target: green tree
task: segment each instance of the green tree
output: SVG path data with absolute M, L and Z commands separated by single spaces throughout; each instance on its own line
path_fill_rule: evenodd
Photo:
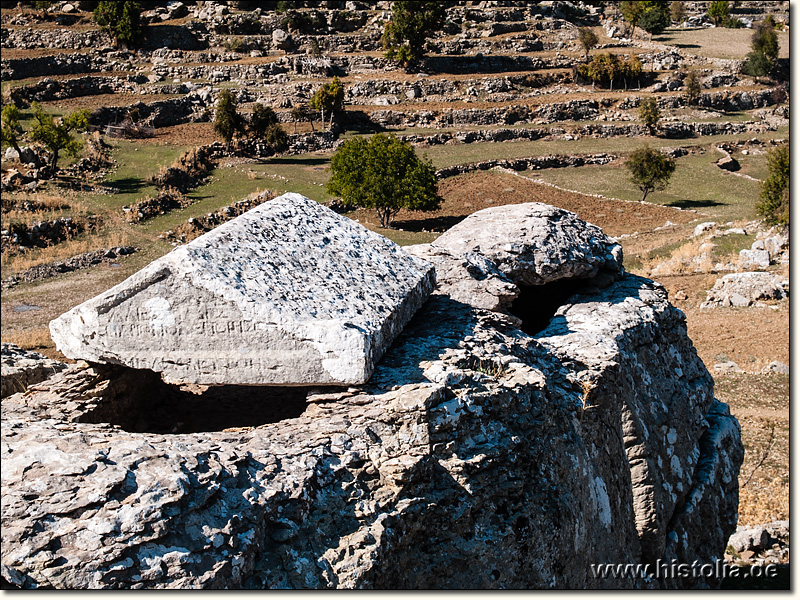
M 53 116 L 46 113 L 37 102 L 33 102 L 32 107 L 34 123 L 30 133 L 32 141 L 43 144 L 51 154 L 50 169 L 54 175 L 57 171 L 57 166 L 59 155 L 62 150 L 73 156 L 81 149 L 82 143 L 72 135 L 73 133 L 87 130 L 89 126 L 89 110 L 81 110 L 64 117 L 57 121 Z
M 255 103 L 253 110 L 248 126 L 249 133 L 255 137 L 264 137 L 268 128 L 273 125 L 278 123 L 278 117 L 273 109 L 260 103 Z
M 665 189 L 676 167 L 675 161 L 657 150 L 645 147 L 636 150 L 631 154 L 625 164 L 631 174 L 631 180 L 642 192 L 641 201 L 644 201 L 649 193 L 655 190 L 661 190 Z
M 593 84 L 609 85 L 613 91 L 615 81 L 622 79 L 627 89 L 629 79 L 638 79 L 642 72 L 642 65 L 637 56 L 621 60 L 615 55 L 608 53 L 594 55 L 590 63 L 578 66 L 576 72 L 581 78 L 590 80 Z
M 619 7 L 623 17 L 626 21 L 632 25 L 631 37 L 632 37 L 645 9 L 645 2 L 635 1 L 622 1 Z
M 142 9 L 139 2 L 126 0 L 127 1 L 100 1 L 93 13 L 94 21 L 100 28 L 113 36 L 117 44 L 127 47 L 139 41 L 145 32 L 140 19 Z
M 229 148 L 233 138 L 236 134 L 244 132 L 244 121 L 237 111 L 237 103 L 232 91 L 228 89 L 224 89 L 220 91 L 217 103 L 213 125 L 214 131 L 222 137 Z
M 424 57 L 425 46 L 427 38 L 442 27 L 445 16 L 445 3 L 434 0 L 395 0 L 392 5 L 391 20 L 385 23 L 382 42 L 387 58 L 397 61 L 401 66 L 408 68 L 415 67 Z
M 758 24 L 751 38 L 751 52 L 747 55 L 745 63 L 743 67 L 744 72 L 754 77 L 767 76 L 771 74 L 777 63 L 779 47 L 778 39 L 771 20 L 768 19 Z
M 579 41 L 584 50 L 587 61 L 591 49 L 597 45 L 599 40 L 596 34 L 588 27 L 581 27 L 579 30 Z
M 684 81 L 687 103 L 691 106 L 696 106 L 699 102 L 702 89 L 699 77 L 696 71 L 689 71 Z
M 655 135 L 661 116 L 661 115 L 658 105 L 657 99 L 653 97 L 642 98 L 640 103 L 639 112 L 640 119 L 648 128 L 651 135 Z
M 790 153 L 788 145 L 782 145 L 768 152 L 767 158 L 768 174 L 761 187 L 760 200 L 756 207 L 756 213 L 764 219 L 768 224 L 788 226 L 790 206 L 789 195 L 789 179 L 790 175 L 789 166 Z
M 334 114 L 342 110 L 344 105 L 344 88 L 339 78 L 335 76 L 332 81 L 323 85 L 311 98 L 309 105 L 312 109 L 319 110 L 321 115 L 322 128 L 324 129 L 325 121 L 325 113 L 330 114 L 330 127 L 332 127 Z
M 390 227 L 393 218 L 401 208 L 424 211 L 437 210 L 442 200 L 437 192 L 435 169 L 427 158 L 419 158 L 410 144 L 388 135 L 377 134 L 368 139 L 361 137 L 346 141 L 336 152 L 332 158 L 330 170 L 332 175 L 327 185 L 328 192 L 341 198 L 345 205 L 376 209 L 382 228 Z
M 22 128 L 20 124 L 20 112 L 18 108 L 14 103 L 3 106 L 0 121 L 1 125 L 2 143 L 11 146 L 19 153 L 21 153 L 19 145 L 19 136 L 22 132 Z
M 293 121 L 294 127 L 294 134 L 298 133 L 297 132 L 297 123 L 300 122 L 309 121 L 312 128 L 312 132 L 314 131 L 313 120 L 305 104 L 295 104 L 292 108 L 290 114 Z
M 656 35 L 661 33 L 669 26 L 670 20 L 668 8 L 661 6 L 653 6 L 644 10 L 639 20 L 639 26 L 652 35 Z
M 262 137 L 263 141 L 268 144 L 271 150 L 276 153 L 282 152 L 288 148 L 288 136 L 284 129 L 277 123 L 273 123 L 266 128 Z
M 726 0 L 710 1 L 707 11 L 708 17 L 713 20 L 716 26 L 719 26 L 729 19 L 729 5 Z
M 686 18 L 687 13 L 684 1 L 676 0 L 670 3 L 670 16 L 672 21 L 681 24 Z

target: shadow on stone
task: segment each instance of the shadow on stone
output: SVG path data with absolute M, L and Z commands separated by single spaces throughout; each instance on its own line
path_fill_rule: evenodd
M 521 330 L 530 335 L 536 335 L 548 326 L 556 312 L 573 295 L 587 291 L 591 280 L 581 279 L 560 280 L 539 286 L 529 286 L 519 285 L 520 293 L 516 300 L 511 304 L 510 313 L 522 320 Z
M 254 427 L 301 416 L 307 407 L 306 398 L 308 387 L 201 386 L 188 385 L 180 386 L 164 383 L 156 372 L 122 368 L 114 380 L 116 392 L 106 393 L 102 401 L 82 417 L 80 421 L 94 423 L 111 423 L 126 431 L 139 433 L 178 434 L 219 431 L 235 428 Z

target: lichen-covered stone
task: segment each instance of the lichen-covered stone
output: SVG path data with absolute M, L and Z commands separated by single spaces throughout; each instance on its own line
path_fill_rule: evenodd
M 2 347 L 2 389 L 0 393 L 0 397 L 5 397 L 15 393 L 25 391 L 29 386 L 40 382 L 61 371 L 68 366 L 64 363 L 53 360 L 39 353 L 25 350 L 13 344 L 3 342 Z
M 396 244 L 313 201 L 296 194 L 286 194 L 248 212 L 160 258 L 115 287 L 60 316 L 49 324 L 56 347 L 70 358 L 158 371 L 169 381 L 213 385 L 232 384 L 267 385 L 349 384 L 366 382 L 376 362 L 433 289 L 435 280 L 432 266 L 403 252 Z
M 736 523 L 737 473 L 743 455 L 737 422 L 713 396 L 711 378 L 688 339 L 683 314 L 669 304 L 663 287 L 629 275 L 594 296 L 575 297 L 536 338 L 522 334 L 505 315 L 478 310 L 438 293 L 421 309 L 378 366 L 367 387 L 310 394 L 303 415 L 254 428 L 186 434 L 131 433 L 101 422 L 132 411 L 136 372 L 118 367 L 76 367 L 2 403 L 2 576 L 19 587 L 98 588 L 607 588 L 696 586 L 713 580 L 593 578 L 592 563 L 640 563 L 659 558 L 707 562 L 721 556 Z
M 706 300 L 701 304 L 701 308 L 728 307 L 745 307 L 762 300 L 781 300 L 789 297 L 789 281 L 772 273 L 754 271 L 756 272 L 729 273 L 717 280 L 712 288 L 707 294 Z
M 574 213 L 542 203 L 527 203 L 483 209 L 472 214 L 439 237 L 432 245 L 450 251 L 453 255 L 480 254 L 494 262 L 501 272 L 517 284 L 532 286 L 570 278 L 591 278 L 603 271 L 616 275 L 622 272 L 622 247 L 611 241 L 598 227 L 581 220 Z

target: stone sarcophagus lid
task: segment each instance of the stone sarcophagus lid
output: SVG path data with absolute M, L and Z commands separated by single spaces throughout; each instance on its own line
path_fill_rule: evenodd
M 70 358 L 157 371 L 166 382 L 208 385 L 347 385 L 367 382 L 377 361 L 435 287 L 434 267 L 408 254 L 391 241 L 299 194 L 286 194 L 253 209 L 160 258 L 115 287 L 65 313 L 50 323 L 51 336 L 60 351 Z

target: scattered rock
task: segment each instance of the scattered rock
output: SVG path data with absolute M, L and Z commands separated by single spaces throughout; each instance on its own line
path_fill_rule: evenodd
M 772 538 L 764 526 L 744 527 L 739 526 L 733 535 L 729 538 L 728 543 L 736 552 L 743 553 L 749 551 L 754 552 L 758 552 L 770 547 L 770 540 Z
M 789 375 L 790 371 L 789 366 L 784 363 L 777 361 L 773 361 L 762 370 L 762 372 L 767 373 L 776 373 Z
M 704 222 L 697 225 L 694 230 L 693 235 L 695 238 L 713 229 L 717 226 L 717 222 Z
M 23 392 L 30 386 L 43 381 L 55 374 L 67 368 L 67 364 L 50 359 L 39 353 L 24 350 L 13 344 L 2 342 L 2 372 L 0 397 L 5 397 L 19 392 Z
M 713 367 L 716 372 L 721 373 L 742 373 L 743 371 L 736 362 L 732 361 L 726 361 L 726 362 L 715 364 Z
M 789 282 L 774 274 L 763 272 L 744 272 L 742 273 L 730 273 L 717 280 L 712 288 L 708 293 L 705 301 L 701 304 L 701 308 L 707 308 L 731 306 L 746 307 L 760 300 L 781 300 L 787 298 L 789 294 Z
M 737 171 L 740 169 L 740 165 L 736 159 L 730 156 L 726 156 L 719 159 L 715 164 L 720 168 L 729 171 Z

